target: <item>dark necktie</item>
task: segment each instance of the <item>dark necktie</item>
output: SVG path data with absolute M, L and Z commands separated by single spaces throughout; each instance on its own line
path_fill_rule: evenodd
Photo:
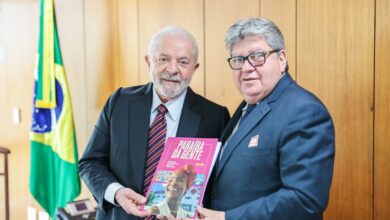
M 148 141 L 145 166 L 144 180 L 143 189 L 143 195 L 147 195 L 146 194 L 150 186 L 151 181 L 159 161 L 164 148 L 166 136 L 167 128 L 166 122 L 165 115 L 168 111 L 164 104 L 160 104 L 157 108 L 158 112 L 149 130 Z
M 239 128 L 243 122 L 248 116 L 251 112 L 257 105 L 258 104 L 248 104 L 245 114 L 240 118 L 239 123 L 237 128 Z M 214 166 L 215 171 L 219 170 L 218 169 L 219 164 L 220 160 L 222 157 L 223 151 L 224 153 L 226 146 L 227 148 L 227 142 L 225 142 L 225 143 L 222 147 L 220 152 L 219 153 L 218 158 Z M 230 137 L 226 140 L 229 141 L 231 137 Z M 234 133 L 230 135 L 232 136 Z
M 247 107 L 245 114 L 241 117 L 239 124 L 240 127 L 241 125 L 251 112 L 257 105 L 258 104 L 248 104 Z

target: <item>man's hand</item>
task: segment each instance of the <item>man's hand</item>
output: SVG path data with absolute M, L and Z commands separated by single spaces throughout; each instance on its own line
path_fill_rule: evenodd
M 128 188 L 120 188 L 115 194 L 115 198 L 119 205 L 124 209 L 127 214 L 131 214 L 140 217 L 145 217 L 150 215 L 150 213 L 146 211 L 141 210 L 141 205 L 145 203 L 147 199 L 143 196 L 133 191 L 132 189 Z
M 201 219 L 210 220 L 225 220 L 225 212 L 220 211 L 216 211 L 208 209 L 198 206 L 197 209 L 201 217 Z

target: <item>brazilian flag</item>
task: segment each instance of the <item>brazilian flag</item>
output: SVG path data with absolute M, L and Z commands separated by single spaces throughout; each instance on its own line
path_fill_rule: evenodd
M 37 67 L 35 71 L 35 91 L 33 103 L 32 123 L 30 135 L 31 155 L 30 191 L 39 204 L 43 207 L 52 218 L 54 218 L 56 208 L 64 206 L 80 194 L 80 183 L 77 164 L 78 159 L 76 138 L 70 96 L 62 60 L 56 24 L 53 0 L 40 0 L 40 11 L 41 9 L 40 21 L 39 44 L 37 58 Z

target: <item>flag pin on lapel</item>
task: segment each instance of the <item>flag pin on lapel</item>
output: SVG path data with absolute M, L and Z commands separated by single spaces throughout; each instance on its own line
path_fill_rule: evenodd
M 248 147 L 249 148 L 253 147 L 257 147 L 258 145 L 259 136 L 258 134 L 255 136 L 251 137 Z

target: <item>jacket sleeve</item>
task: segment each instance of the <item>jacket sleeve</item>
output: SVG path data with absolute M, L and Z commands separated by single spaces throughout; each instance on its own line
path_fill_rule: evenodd
M 276 219 L 281 220 L 298 219 L 302 220 L 309 219 L 322 219 L 322 214 L 327 205 L 333 171 L 334 155 L 335 155 L 334 130 L 332 119 L 324 106 L 318 103 L 312 104 L 309 105 L 291 106 L 292 111 L 288 111 L 289 117 L 289 121 L 283 129 L 279 142 L 279 158 L 280 176 L 282 184 L 280 188 L 273 193 L 244 204 L 236 208 L 227 211 L 225 214 L 227 220 L 240 219 Z
M 105 105 L 94 128 L 87 145 L 84 153 L 79 161 L 79 173 L 86 185 L 93 195 L 97 202 L 99 207 L 104 213 L 112 205 L 104 200 L 104 194 L 109 184 L 114 182 L 118 182 L 117 180 L 110 171 L 109 167 L 110 141 L 111 143 L 110 134 L 110 122 L 111 114 L 115 105 L 115 103 L 120 93 L 121 89 L 118 89 L 108 100 Z

